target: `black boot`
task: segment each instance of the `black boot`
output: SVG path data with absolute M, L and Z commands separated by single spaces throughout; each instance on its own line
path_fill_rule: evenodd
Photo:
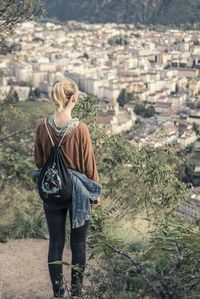
M 53 286 L 53 289 L 54 297 L 59 298 L 63 298 L 64 296 L 65 291 L 65 287 L 63 281 L 64 280 L 60 280 L 55 281 L 55 282 Z
M 84 271 L 85 267 L 83 266 L 75 266 L 72 268 L 71 275 L 71 296 L 80 296 L 82 295 L 83 279 L 84 275 Z

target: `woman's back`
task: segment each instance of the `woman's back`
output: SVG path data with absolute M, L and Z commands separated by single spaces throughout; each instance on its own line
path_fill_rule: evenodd
M 73 169 L 85 174 L 90 178 L 95 181 L 99 181 L 99 178 L 97 170 L 96 165 L 92 144 L 89 131 L 87 126 L 84 122 L 80 121 L 70 132 L 66 134 L 61 144 L 61 148 L 66 158 L 68 168 Z M 52 148 L 52 144 L 47 132 L 45 125 L 45 119 L 42 119 L 38 125 L 36 132 L 34 153 L 35 163 L 38 168 L 42 168 L 48 157 Z M 58 133 L 48 122 L 48 128 L 53 140 L 55 144 L 59 144 L 62 137 Z M 67 125 L 64 129 L 67 130 Z

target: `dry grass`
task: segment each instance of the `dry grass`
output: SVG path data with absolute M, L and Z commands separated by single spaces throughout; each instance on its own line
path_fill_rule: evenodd
M 151 227 L 150 226 L 149 222 L 145 219 L 145 214 L 144 216 L 142 213 L 138 215 L 133 219 L 124 218 L 120 220 L 116 220 L 112 218 L 106 225 L 105 229 L 108 236 L 108 238 L 115 239 L 119 240 L 126 243 L 130 243 L 136 241 L 144 241 L 148 239 L 148 231 L 149 233 Z

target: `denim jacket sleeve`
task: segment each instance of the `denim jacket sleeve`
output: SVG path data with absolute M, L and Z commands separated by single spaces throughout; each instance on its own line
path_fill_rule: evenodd
M 72 199 L 72 228 L 76 228 L 81 226 L 84 225 L 85 221 L 90 219 L 91 215 L 91 206 L 90 201 L 94 201 L 95 199 L 99 197 L 102 191 L 102 187 L 101 184 L 97 183 L 97 182 L 90 179 L 85 175 L 79 172 L 70 169 L 70 172 L 73 184 Z

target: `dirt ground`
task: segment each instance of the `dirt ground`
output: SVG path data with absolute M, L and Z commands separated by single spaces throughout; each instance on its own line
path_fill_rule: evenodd
M 0 243 L 0 299 L 47 299 L 54 298 L 52 295 L 51 286 L 49 277 L 47 260 L 48 246 L 48 240 L 22 239 L 24 240 L 12 240 L 7 243 Z M 65 251 L 62 259 L 68 262 L 71 262 L 70 253 L 70 249 L 66 246 Z M 70 271 L 64 267 L 64 275 L 67 282 L 70 278 Z

